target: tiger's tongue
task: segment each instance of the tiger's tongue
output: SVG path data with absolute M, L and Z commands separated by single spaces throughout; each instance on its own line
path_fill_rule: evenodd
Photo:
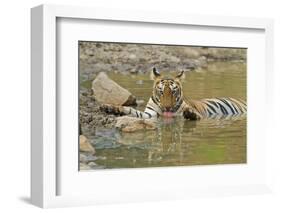
M 173 117 L 174 113 L 172 112 L 163 112 L 163 117 Z

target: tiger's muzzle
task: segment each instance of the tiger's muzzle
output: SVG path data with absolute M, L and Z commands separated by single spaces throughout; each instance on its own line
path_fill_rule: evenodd
M 164 88 L 163 94 L 160 97 L 160 101 L 161 107 L 163 112 L 172 112 L 174 107 L 176 103 L 176 97 L 173 95 L 171 90 L 169 86 L 167 84 Z

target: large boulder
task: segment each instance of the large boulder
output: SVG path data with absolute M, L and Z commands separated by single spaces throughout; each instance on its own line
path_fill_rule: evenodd
M 136 98 L 127 90 L 123 88 L 115 82 L 108 77 L 105 72 L 100 72 L 93 82 L 92 83 L 92 88 L 96 100 L 103 104 L 108 104 L 118 106 L 125 106 L 136 105 Z
M 117 121 L 115 125 L 115 127 L 119 129 L 124 132 L 134 132 L 140 130 L 152 130 L 156 129 L 156 123 L 154 120 L 150 119 L 144 119 L 132 117 L 126 116 L 120 116 L 122 117 L 117 117 Z

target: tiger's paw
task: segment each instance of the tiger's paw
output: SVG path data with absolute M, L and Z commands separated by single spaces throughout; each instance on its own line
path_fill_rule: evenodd
M 124 110 L 122 110 L 122 106 L 116 106 L 108 104 L 103 104 L 100 106 L 100 110 L 105 112 L 109 114 L 119 115 L 123 115 L 125 113 L 121 112 Z
M 193 109 L 189 108 L 187 108 L 183 113 L 184 118 L 190 120 L 200 120 L 201 118 L 201 116 L 196 113 Z

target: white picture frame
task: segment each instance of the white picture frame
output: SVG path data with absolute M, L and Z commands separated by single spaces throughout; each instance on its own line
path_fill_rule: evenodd
M 206 16 L 200 15 L 154 13 L 146 11 L 127 11 L 107 9 L 66 6 L 42 5 L 31 9 L 31 33 L 32 79 L 31 128 L 32 132 L 31 137 L 31 199 L 32 203 L 43 208 L 65 206 L 88 205 L 102 203 L 127 202 L 131 201 L 136 202 L 146 200 L 160 200 L 204 196 L 263 193 L 271 191 L 271 170 L 270 161 L 265 161 L 263 166 L 256 172 L 264 176 L 251 184 L 245 180 L 224 182 L 203 186 L 197 176 L 203 173 L 188 169 L 190 177 L 194 172 L 193 180 L 199 180 L 193 183 L 193 187 L 188 186 L 172 185 L 168 187 L 163 181 L 154 187 L 149 185 L 152 191 L 147 192 L 145 186 L 141 184 L 139 188 L 143 188 L 143 191 L 136 189 L 135 192 L 131 189 L 115 192 L 106 191 L 98 196 L 80 193 L 61 194 L 59 188 L 63 180 L 59 175 L 63 170 L 63 164 L 58 165 L 60 154 L 57 143 L 58 135 L 57 126 L 58 108 L 57 92 L 61 82 L 57 77 L 57 36 L 58 22 L 60 18 L 72 20 L 76 19 L 85 20 L 118 21 L 119 25 L 127 22 L 136 23 L 145 23 L 170 27 L 175 26 L 197 26 L 209 28 L 227 29 L 228 31 L 244 29 L 255 30 L 263 32 L 264 50 L 264 68 L 261 68 L 261 75 L 266 75 L 266 79 L 256 79 L 264 82 L 266 86 L 260 89 L 261 94 L 265 94 L 261 108 L 273 102 L 270 92 L 273 87 L 273 21 L 269 19 Z M 165 169 L 127 170 L 118 174 L 114 171 L 106 171 L 107 175 L 96 178 L 110 178 L 109 175 L 115 175 L 115 178 L 126 175 L 128 180 L 128 188 L 132 188 L 134 184 L 129 182 L 129 178 L 140 177 L 144 174 L 150 174 L 152 179 L 158 175 L 162 175 Z M 266 131 L 262 135 L 264 139 L 260 147 L 268 146 L 270 138 L 270 133 L 273 129 L 269 118 L 263 118 L 266 125 Z M 177 174 L 186 175 L 187 168 L 168 168 L 176 175 L 168 175 L 172 180 L 176 180 Z M 258 149 L 263 157 L 262 161 L 271 154 L 262 149 Z M 229 169 L 222 167 L 218 169 L 211 167 L 212 171 L 218 170 Z M 182 184 L 184 179 L 180 177 L 177 181 Z M 76 191 L 75 182 L 70 190 Z M 69 181 L 76 179 L 69 177 Z M 245 166 L 242 170 L 248 170 Z M 123 193 L 121 197 L 119 193 Z

